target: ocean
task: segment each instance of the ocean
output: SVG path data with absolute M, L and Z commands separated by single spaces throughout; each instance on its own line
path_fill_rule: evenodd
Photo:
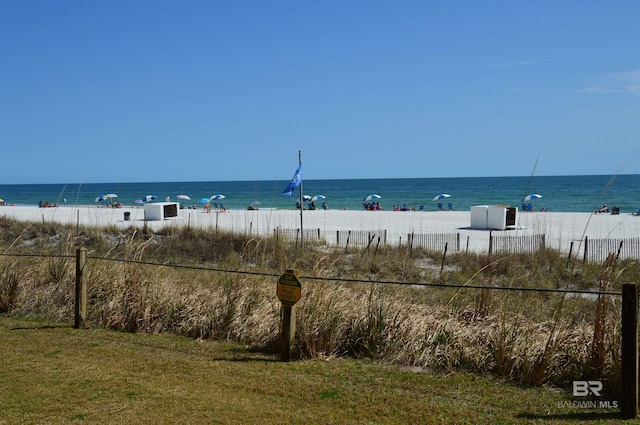
M 530 202 L 535 210 L 546 209 L 558 212 L 590 212 L 606 204 L 610 207 L 618 206 L 622 214 L 636 212 L 640 206 L 640 175 L 586 175 L 582 176 L 543 176 L 455 178 L 365 179 L 328 180 L 302 180 L 303 193 L 310 196 L 323 195 L 327 198 L 316 203 L 319 207 L 323 201 L 332 209 L 362 209 L 362 202 L 367 195 L 376 194 L 382 196 L 378 201 L 384 209 L 390 210 L 395 205 L 431 211 L 437 210 L 440 201 L 446 209 L 449 202 L 458 210 L 468 210 L 475 205 L 507 205 L 521 207 L 523 196 L 533 193 L 543 196 Z M 100 205 L 94 200 L 99 196 L 113 193 L 119 197 L 113 199 L 127 206 L 140 205 L 138 201 L 148 195 L 156 195 L 156 201 L 178 201 L 187 207 L 192 206 L 203 207 L 199 199 L 219 194 L 226 196 L 221 202 L 228 209 L 244 209 L 253 201 L 259 201 L 258 208 L 294 209 L 295 200 L 300 196 L 298 190 L 291 196 L 281 195 L 289 180 L 274 181 L 173 182 L 36 184 L 0 185 L 0 198 L 8 204 L 37 206 L 40 201 L 69 206 L 80 205 Z M 450 194 L 449 198 L 438 201 L 431 200 L 440 193 Z M 177 199 L 180 194 L 189 196 L 191 201 Z

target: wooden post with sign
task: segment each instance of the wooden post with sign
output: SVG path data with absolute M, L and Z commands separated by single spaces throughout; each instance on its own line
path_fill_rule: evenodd
M 635 419 L 638 415 L 639 405 L 638 401 L 639 391 L 638 385 L 639 375 L 638 331 L 639 327 L 639 304 L 640 292 L 639 285 L 634 283 L 624 283 L 622 286 L 622 321 L 621 374 L 622 379 L 620 396 L 621 412 L 623 419 Z
M 291 345 L 294 339 L 295 333 L 295 315 L 293 311 L 294 304 L 301 298 L 301 285 L 295 271 L 288 269 L 278 280 L 276 293 L 282 304 L 281 316 L 282 318 L 280 338 L 281 354 L 280 361 L 287 362 L 290 360 L 290 353 Z

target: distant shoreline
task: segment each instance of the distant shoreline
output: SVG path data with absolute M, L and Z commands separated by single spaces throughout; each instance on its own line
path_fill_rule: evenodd
M 439 194 L 451 195 L 442 204 L 440 209 L 449 209 L 448 203 L 452 203 L 452 209 L 465 211 L 476 205 L 512 205 L 522 210 L 522 200 L 528 194 L 540 194 L 542 198 L 531 201 L 533 210 L 543 209 L 558 212 L 590 212 L 605 205 L 620 207 L 621 212 L 635 212 L 640 205 L 640 175 L 621 175 L 614 178 L 610 176 L 543 177 L 449 178 L 322 180 L 302 180 L 304 194 L 312 196 L 321 195 L 327 197 L 323 200 L 332 209 L 362 210 L 363 199 L 370 194 L 381 195 L 380 204 L 389 211 L 395 205 L 437 212 L 439 201 L 432 200 Z M 117 194 L 115 201 L 129 207 L 135 207 L 148 195 L 154 195 L 158 201 L 167 199 L 202 208 L 201 198 L 208 199 L 216 194 L 222 194 L 226 197 L 221 201 L 226 208 L 237 210 L 246 208 L 252 201 L 258 201 L 260 207 L 295 211 L 294 204 L 299 195 L 286 196 L 281 193 L 289 181 L 267 181 L 225 182 L 195 182 L 77 184 L 63 184 L 0 185 L 0 198 L 8 203 L 22 206 L 37 205 L 39 201 L 59 204 L 74 207 L 99 205 L 95 200 L 107 194 Z M 190 200 L 181 200 L 179 196 L 189 195 Z

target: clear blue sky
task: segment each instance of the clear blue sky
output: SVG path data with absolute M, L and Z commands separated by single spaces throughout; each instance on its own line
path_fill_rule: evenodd
M 172 181 L 287 180 L 292 177 L 302 150 L 303 179 L 495 176 L 529 176 L 539 155 L 535 175 L 611 174 L 640 174 L 640 1 L 426 1 L 316 1 L 0 0 L 0 183 L 71 183 Z

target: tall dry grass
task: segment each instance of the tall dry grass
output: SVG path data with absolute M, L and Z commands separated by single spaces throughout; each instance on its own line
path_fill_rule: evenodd
M 451 254 L 441 271 L 443 255 L 419 249 L 380 247 L 375 250 L 345 251 L 308 243 L 304 250 L 285 241 L 214 232 L 167 229 L 153 233 L 110 228 L 101 229 L 23 224 L 0 219 L 2 252 L 52 255 L 44 258 L 0 256 L 0 310 L 18 315 L 36 315 L 58 321 L 72 321 L 75 271 L 74 249 L 80 244 L 88 249 L 89 260 L 84 273 L 89 286 L 87 323 L 130 332 L 169 332 L 189 336 L 242 342 L 260 350 L 277 351 L 280 305 L 275 295 L 276 278 L 286 268 L 296 268 L 302 276 L 303 297 L 295 306 L 297 321 L 294 352 L 297 357 L 320 358 L 351 356 L 439 371 L 467 370 L 497 374 L 527 384 L 568 386 L 576 379 L 604 379 L 614 391 L 618 387 L 620 342 L 619 297 L 596 298 L 559 294 L 464 288 L 469 284 L 515 288 L 583 288 L 619 290 L 621 282 L 638 281 L 640 266 L 637 261 L 599 265 L 584 264 L 570 271 L 561 255 L 548 249 L 534 254 L 515 254 L 491 257 L 475 254 Z M 459 288 L 434 288 L 419 285 L 432 282 L 463 286 Z M 193 268 L 177 268 L 143 264 L 147 262 L 193 266 Z M 106 260 L 101 258 L 123 259 L 135 263 Z M 373 281 L 368 283 L 354 282 L 360 279 Z M 393 285 L 374 282 L 398 282 Z

